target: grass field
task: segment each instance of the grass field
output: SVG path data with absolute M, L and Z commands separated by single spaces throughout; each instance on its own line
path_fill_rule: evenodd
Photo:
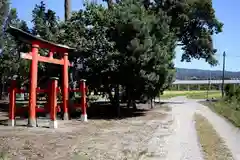
M 224 117 L 237 127 L 240 127 L 240 110 L 237 108 L 236 108 L 234 104 L 230 104 L 224 101 L 219 101 L 217 102 L 202 102 L 202 104 L 206 105 L 204 106 L 208 106 L 211 110 Z
M 207 99 L 207 95 L 208 93 L 208 98 L 210 99 L 215 98 L 220 98 L 221 96 L 221 92 L 219 91 L 207 91 L 209 92 L 207 93 L 206 89 L 205 91 L 164 91 L 164 94 L 160 96 L 162 100 L 163 99 L 166 99 L 179 96 L 185 96 L 192 99 Z

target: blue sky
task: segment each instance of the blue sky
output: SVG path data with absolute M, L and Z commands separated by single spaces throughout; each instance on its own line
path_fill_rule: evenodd
M 213 0 L 213 6 L 216 12 L 216 15 L 220 21 L 224 23 L 224 27 L 222 33 L 213 37 L 214 45 L 218 50 L 218 52 L 216 56 L 219 61 L 219 65 L 215 67 L 210 67 L 205 61 L 199 60 L 193 60 L 192 63 L 186 63 L 180 62 L 181 56 L 181 50 L 177 48 L 177 52 L 175 62 L 175 67 L 188 68 L 202 69 L 221 70 L 222 68 L 222 54 L 225 50 L 227 55 L 226 58 L 226 70 L 233 71 L 240 71 L 240 56 L 238 52 L 240 49 L 240 40 L 239 42 L 240 33 L 237 31 L 240 27 L 240 23 L 239 19 L 240 11 L 239 7 L 240 5 L 240 0 L 231 0 L 231 2 L 227 3 L 223 0 Z M 41 0 L 11 0 L 11 5 L 13 8 L 17 8 L 18 16 L 22 19 L 28 22 L 28 25 L 31 21 L 31 12 L 35 5 L 35 4 L 39 4 Z M 64 0 L 44 0 L 48 8 L 50 8 L 56 12 L 58 16 L 62 19 L 64 16 Z M 84 0 L 72 0 L 72 10 L 78 10 L 83 7 Z M 102 0 L 94 0 L 97 2 L 102 2 Z

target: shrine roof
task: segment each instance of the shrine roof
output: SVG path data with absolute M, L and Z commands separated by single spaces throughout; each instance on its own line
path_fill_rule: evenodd
M 7 30 L 8 34 L 9 33 L 17 39 L 23 42 L 28 44 L 32 44 L 32 42 L 36 42 L 40 44 L 39 47 L 42 48 L 50 49 L 54 48 L 55 51 L 65 52 L 65 51 L 69 53 L 70 52 L 74 52 L 75 49 L 65 45 L 55 43 L 42 39 L 41 37 L 35 36 L 22 30 L 12 26 L 9 26 Z

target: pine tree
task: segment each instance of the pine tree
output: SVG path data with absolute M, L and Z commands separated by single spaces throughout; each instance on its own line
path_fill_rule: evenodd
M 184 52 L 183 56 L 183 60 L 189 61 L 193 58 L 204 59 L 210 64 L 214 65 L 216 62 L 214 58 L 215 49 L 212 44 L 211 35 L 221 32 L 222 25 L 215 16 L 210 0 L 203 0 L 189 1 L 177 0 L 155 1 L 123 0 L 116 3 L 112 1 L 108 9 L 94 3 L 87 4 L 85 10 L 81 10 L 73 13 L 69 21 L 64 24 L 65 33 L 62 33 L 59 37 L 61 41 L 66 43 L 71 46 L 79 49 L 79 53 L 75 55 L 74 59 L 76 63 L 83 63 L 83 68 L 77 69 L 80 77 L 88 79 L 89 89 L 101 92 L 108 95 L 114 105 L 118 99 L 117 94 L 112 95 L 112 89 L 118 90 L 118 86 L 120 85 L 129 102 L 145 98 L 151 99 L 167 88 L 173 81 L 175 72 L 173 60 L 175 56 L 175 49 L 177 45 L 181 45 Z

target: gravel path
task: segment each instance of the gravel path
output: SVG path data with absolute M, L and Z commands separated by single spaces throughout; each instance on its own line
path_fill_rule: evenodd
M 188 104 L 188 100 L 187 100 L 182 97 L 178 97 L 170 100 L 169 106 L 172 107 L 172 112 L 174 119 L 173 127 L 174 129 L 170 137 L 168 138 L 167 142 L 167 146 L 168 153 L 166 159 L 169 160 L 203 160 L 203 156 L 200 149 L 200 145 L 198 143 L 196 131 L 194 125 L 193 115 L 194 115 L 196 108 L 192 107 Z
M 173 128 L 175 128 L 172 133 L 167 140 L 167 146 L 168 154 L 166 160 L 203 160 L 203 156 L 197 140 L 196 131 L 194 125 L 193 117 L 194 113 L 199 113 L 206 117 L 209 121 L 214 127 L 215 129 L 223 139 L 228 147 L 231 151 L 235 160 L 240 160 L 240 130 L 228 122 L 223 118 L 219 116 L 213 112 L 207 107 L 199 103 L 195 100 L 191 100 L 184 97 L 176 97 L 168 100 L 170 108 L 172 106 L 172 112 L 174 119 Z

